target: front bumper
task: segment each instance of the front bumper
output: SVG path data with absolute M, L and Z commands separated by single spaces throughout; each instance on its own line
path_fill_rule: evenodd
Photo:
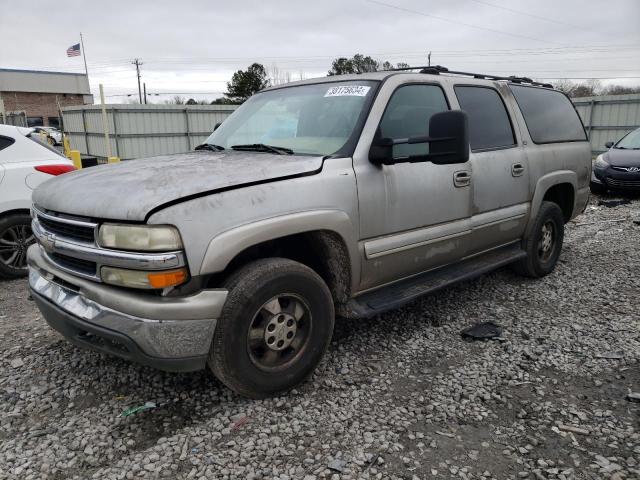
M 227 290 L 204 290 L 188 297 L 160 297 L 141 292 L 137 293 L 78 278 L 59 269 L 44 256 L 39 245 L 33 245 L 28 252 L 30 290 L 37 305 L 48 324 L 76 345 L 110 354 L 167 371 L 191 371 L 205 368 L 217 319 L 220 315 L 227 296 Z
M 640 191 L 640 172 L 625 172 L 609 166 L 605 169 L 593 169 L 591 179 L 592 183 L 603 185 L 613 190 Z

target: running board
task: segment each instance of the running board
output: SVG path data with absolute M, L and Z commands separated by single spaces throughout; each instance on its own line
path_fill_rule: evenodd
M 386 311 L 397 308 L 419 297 L 459 282 L 469 280 L 526 257 L 526 253 L 520 248 L 520 243 L 515 243 L 462 261 L 458 263 L 435 269 L 363 294 L 349 301 L 346 305 L 346 310 L 350 316 L 367 318 Z

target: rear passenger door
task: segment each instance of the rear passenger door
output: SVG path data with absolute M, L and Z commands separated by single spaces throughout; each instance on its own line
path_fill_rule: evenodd
M 529 172 L 526 156 L 515 129 L 513 119 L 501 94 L 494 88 L 482 85 L 455 85 L 454 89 L 456 97 L 461 109 L 467 113 L 469 121 L 469 135 L 471 151 L 472 176 L 472 199 L 471 234 L 467 255 L 477 253 L 512 242 L 520 238 L 525 229 L 530 197 L 529 192 Z

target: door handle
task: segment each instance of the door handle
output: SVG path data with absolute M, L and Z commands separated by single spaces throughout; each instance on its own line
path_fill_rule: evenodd
M 511 170 L 512 176 L 517 177 L 523 175 L 525 169 L 524 165 L 523 165 L 519 163 L 515 163 L 517 164 L 512 164 Z
M 470 185 L 471 181 L 471 173 L 468 171 L 458 171 L 453 173 L 453 177 L 454 187 L 465 187 Z

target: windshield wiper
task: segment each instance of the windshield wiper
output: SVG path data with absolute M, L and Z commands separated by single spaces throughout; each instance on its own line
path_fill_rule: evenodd
M 225 148 L 221 146 L 213 144 L 205 143 L 195 146 L 194 150 L 208 150 L 218 152 L 216 151 L 221 151 L 225 150 Z
M 255 143 L 257 144 L 252 144 L 234 145 L 230 147 L 234 150 L 251 151 L 266 152 L 278 154 L 280 155 L 285 154 L 294 154 L 294 151 L 288 148 L 284 147 L 274 146 L 265 144 Z

